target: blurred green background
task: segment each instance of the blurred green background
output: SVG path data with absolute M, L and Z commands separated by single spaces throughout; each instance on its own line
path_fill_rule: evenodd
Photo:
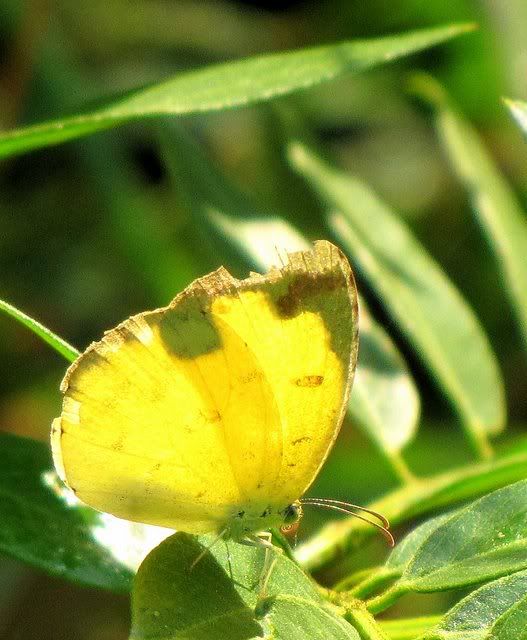
M 485 327 L 502 368 L 508 394 L 510 432 L 519 434 L 527 418 L 527 369 L 507 301 L 493 261 L 469 209 L 466 197 L 439 147 L 426 109 L 406 93 L 408 72 L 424 69 L 438 78 L 478 130 L 523 203 L 527 204 L 527 146 L 499 100 L 503 95 L 527 99 L 527 4 L 522 0 L 428 0 L 343 0 L 280 2 L 200 0 L 93 0 L 83 3 L 66 0 L 4 0 L 0 5 L 0 124 L 5 129 L 73 112 L 100 99 L 171 76 L 179 71 L 246 56 L 356 38 L 373 37 L 457 21 L 476 21 L 480 30 L 368 74 L 344 78 L 286 99 L 299 111 L 340 165 L 362 178 L 406 220 L 470 302 Z M 150 124 L 138 124 L 5 161 L 0 168 L 0 296 L 35 318 L 80 349 L 130 314 L 164 304 L 191 280 L 222 263 L 194 221 L 160 157 L 154 131 Z M 282 160 L 279 133 L 267 108 L 259 106 L 193 118 L 186 121 L 220 169 L 260 205 L 285 217 L 313 239 L 318 236 L 317 208 Z M 42 575 L 7 558 L 0 561 L 0 638 L 111 640 L 128 637 L 128 602 L 124 598 L 84 590 Z M 58 387 L 66 363 L 36 337 L 11 319 L 0 315 L 0 429 L 43 440 L 60 405 Z M 363 436 L 346 424 L 337 446 L 312 493 L 365 502 L 394 484 L 392 475 Z M 419 473 L 457 464 L 471 455 L 461 442 L 450 410 L 402 344 L 422 392 L 423 426 L 406 458 Z M 309 514 L 304 525 L 306 533 L 327 515 Z

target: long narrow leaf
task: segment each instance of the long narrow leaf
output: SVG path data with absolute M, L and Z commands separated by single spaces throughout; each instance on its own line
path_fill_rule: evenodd
M 349 252 L 355 264 L 376 292 L 381 303 L 393 317 L 419 357 L 443 389 L 455 409 L 459 414 L 476 449 L 483 455 L 488 454 L 487 434 L 496 434 L 503 428 L 505 420 L 504 391 L 496 360 L 481 326 L 468 305 L 441 269 L 402 221 L 360 181 L 328 166 L 305 146 L 293 142 L 290 155 L 291 164 L 309 183 L 320 196 L 326 210 L 327 220 L 339 241 Z
M 474 212 L 492 250 L 513 308 L 524 344 L 527 350 L 527 215 L 522 209 L 512 189 L 504 178 L 475 130 L 451 104 L 439 86 L 431 79 L 425 78 L 420 81 L 422 92 L 431 102 L 435 110 L 435 123 L 441 141 L 458 177 L 465 186 L 471 201 Z M 520 113 L 518 109 L 512 113 Z
M 0 158 L 67 141 L 120 125 L 129 121 L 169 114 L 178 116 L 224 110 L 268 100 L 326 82 L 346 72 L 359 72 L 435 45 L 473 29 L 473 24 L 455 24 L 410 33 L 363 41 L 352 41 L 296 51 L 266 55 L 214 66 L 178 75 L 166 81 L 132 93 L 94 111 L 39 124 L 7 132 L 0 136 Z
M 65 358 L 71 362 L 80 354 L 74 347 L 70 345 L 64 340 L 45 327 L 40 323 L 5 301 L 0 300 L 0 311 L 4 312 L 11 317 L 28 328 Z

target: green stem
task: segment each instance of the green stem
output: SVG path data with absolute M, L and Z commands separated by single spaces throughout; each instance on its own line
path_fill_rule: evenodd
M 381 566 L 378 570 L 372 573 L 366 578 L 357 584 L 349 590 L 349 594 L 357 598 L 364 599 L 373 593 L 383 588 L 387 583 L 400 576 L 400 570 L 396 569 L 385 569 Z M 341 590 L 339 584 L 336 590 Z M 346 583 L 342 581 L 341 585 Z
M 431 628 L 437 625 L 441 620 L 443 616 L 428 616 L 424 617 L 380 621 L 379 624 L 383 630 L 391 640 L 413 640 L 419 637 Z
M 494 451 L 486 435 L 480 430 L 476 430 L 475 428 L 468 426 L 466 430 L 466 434 L 476 456 L 483 461 L 491 460 L 494 456 Z
M 364 606 L 357 606 L 349 609 L 346 613 L 345 617 L 355 628 L 359 633 L 362 640 L 390 640 L 389 637 L 379 624 L 374 618 L 372 614 L 365 609 Z
M 385 449 L 382 454 L 389 463 L 394 474 L 400 482 L 401 484 L 405 485 L 414 482 L 416 478 L 399 452 L 391 452 L 387 453 Z
M 370 577 L 383 569 L 382 565 L 374 566 L 359 570 L 343 579 L 337 583 L 332 587 L 333 590 L 339 592 L 350 591 L 356 586 L 370 578 Z
M 379 613 L 390 607 L 402 597 L 407 592 L 400 584 L 396 584 L 381 594 L 367 601 L 366 606 L 369 612 L 373 614 Z
M 527 453 L 521 453 L 509 457 L 470 465 L 429 478 L 416 480 L 412 483 L 391 492 L 368 507 L 384 515 L 395 525 L 445 506 L 449 506 L 468 499 L 472 499 L 493 490 L 524 478 L 527 461 Z M 361 547 L 374 532 L 374 528 L 366 525 L 358 520 L 350 518 L 326 525 L 318 534 L 296 549 L 295 555 L 302 567 L 311 571 L 316 571 L 341 559 L 343 554 L 351 552 Z
M 74 347 L 70 345 L 64 340 L 45 327 L 40 323 L 8 303 L 4 301 L 0 300 L 0 311 L 3 311 L 35 333 L 40 338 L 66 359 L 72 362 L 78 357 L 79 353 Z

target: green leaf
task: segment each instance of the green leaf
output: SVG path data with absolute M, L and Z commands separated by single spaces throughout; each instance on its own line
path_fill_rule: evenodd
M 64 499 L 62 485 L 54 475 L 48 447 L 40 442 L 0 433 L 0 547 L 2 552 L 51 574 L 79 584 L 120 592 L 127 592 L 131 587 L 132 570 L 113 556 L 110 551 L 96 541 L 96 536 L 104 532 L 104 525 L 97 512 Z M 128 541 L 123 536 L 118 543 L 124 547 Z
M 420 77 L 415 83 L 419 92 L 427 97 L 435 109 L 435 124 L 441 141 L 458 178 L 466 187 L 474 212 L 492 250 L 508 295 L 515 312 L 520 334 L 527 349 L 527 217 L 512 189 L 505 179 L 475 130 L 451 104 L 441 88 L 433 79 Z
M 376 292 L 380 301 L 394 318 L 415 351 L 443 389 L 462 419 L 475 448 L 483 456 L 490 455 L 486 435 L 498 433 L 504 427 L 505 415 L 503 385 L 496 360 L 481 326 L 470 308 L 439 266 L 416 239 L 406 225 L 360 181 L 328 166 L 303 144 L 291 143 L 289 156 L 292 166 L 304 177 L 319 195 L 325 207 L 328 222 L 338 240 L 349 252 L 354 264 Z
M 422 635 L 420 640 L 464 640 L 468 638 L 474 640 L 525 640 L 527 636 L 527 571 L 521 571 L 494 581 L 479 588 L 471 593 L 450 610 L 436 627 Z
M 527 103 L 523 101 L 517 100 L 513 100 L 505 99 L 504 101 L 518 125 L 519 125 L 524 134 L 527 136 Z
M 365 41 L 347 42 L 290 52 L 271 54 L 228 63 L 180 74 L 169 80 L 135 92 L 94 111 L 10 131 L 0 135 L 0 158 L 78 138 L 131 121 L 168 114 L 180 116 L 229 109 L 271 99 L 326 82 L 344 73 L 351 72 L 356 73 L 427 48 L 473 29 L 473 25 L 456 24 Z
M 450 514 L 445 514 L 426 521 L 404 537 L 402 541 L 398 542 L 383 566 L 378 567 L 358 582 L 353 575 L 343 580 L 335 587 L 337 591 L 349 591 L 352 596 L 363 599 L 379 591 L 387 584 L 400 577 L 422 543 Z
M 527 453 L 523 452 L 503 459 L 471 465 L 432 477 L 416 479 L 411 483 L 393 491 L 372 503 L 368 507 L 386 516 L 393 526 L 445 506 L 452 505 L 483 494 L 491 490 L 524 478 L 527 465 Z M 374 528 L 355 519 L 351 518 L 327 524 L 314 536 L 296 548 L 295 555 L 303 567 L 313 571 L 318 570 L 338 560 L 343 552 L 359 551 L 366 540 L 374 534 Z
M 401 591 L 414 591 L 429 592 L 467 586 L 527 568 L 527 481 L 523 480 L 485 496 L 452 514 L 431 533 L 418 549 L 403 573 L 396 588 Z
M 426 521 L 409 533 L 405 537 L 402 541 L 398 543 L 389 556 L 384 566 L 389 569 L 398 571 L 401 574 L 414 556 L 417 550 L 426 539 L 446 520 L 452 515 L 450 514 L 443 514 Z
M 273 638 L 277 640 L 302 640 L 307 637 L 319 640 L 360 640 L 357 632 L 334 612 L 322 599 L 312 581 L 292 562 L 280 553 L 277 558 L 268 582 L 266 600 L 258 602 L 259 581 L 266 552 L 262 549 L 221 540 L 210 547 L 212 537 L 197 538 L 188 534 L 178 533 L 166 540 L 147 557 L 139 569 L 135 582 L 132 599 L 132 640 L 143 640 L 147 638 L 197 640 L 249 640 L 259 638 Z M 204 545 L 209 545 L 208 551 L 196 565 L 191 566 L 204 549 Z
M 250 199 L 220 174 L 189 135 L 173 122 L 161 128 L 159 137 L 175 184 L 185 195 L 189 208 L 194 214 L 198 228 L 206 227 L 208 241 L 215 237 L 220 241 L 213 246 L 214 254 L 227 262 L 233 262 L 233 252 L 242 264 L 242 270 L 249 269 L 267 270 L 271 265 L 280 265 L 278 250 L 301 250 L 309 246 L 308 240 L 294 227 L 284 219 L 270 212 L 260 210 Z M 413 435 L 416 429 L 420 406 L 418 393 L 404 360 L 384 330 L 371 317 L 365 303 L 360 300 L 360 345 L 357 372 L 350 400 L 349 410 L 352 420 L 360 425 L 378 446 L 401 477 L 405 478 L 409 474 L 397 454 Z
M 75 348 L 70 345 L 64 340 L 52 332 L 37 321 L 33 319 L 5 301 L 0 300 L 0 311 L 4 312 L 31 330 L 66 359 L 72 362 L 78 357 L 79 353 Z
M 416 431 L 420 413 L 420 398 L 413 379 L 404 359 L 388 334 L 381 325 L 374 320 L 364 300 L 361 296 L 359 301 L 360 317 L 360 346 L 357 370 L 349 406 L 350 416 L 359 423 L 380 450 L 397 453 L 412 439 Z M 392 462 L 397 459 L 392 456 Z

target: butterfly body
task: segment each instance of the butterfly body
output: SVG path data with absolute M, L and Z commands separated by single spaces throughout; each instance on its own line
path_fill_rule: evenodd
M 337 435 L 346 408 L 357 356 L 357 297 L 351 270 L 343 254 L 329 242 L 319 241 L 312 250 L 288 254 L 288 263 L 263 275 L 255 274 L 244 280 L 236 280 L 223 268 L 195 281 L 164 308 L 132 316 L 91 345 L 68 370 L 61 387 L 64 397 L 62 412 L 52 427 L 52 446 L 56 470 L 78 497 L 92 507 L 127 519 L 196 533 L 225 532 L 225 537 L 240 540 L 250 534 L 292 522 L 299 517 L 298 499 L 312 482 Z

